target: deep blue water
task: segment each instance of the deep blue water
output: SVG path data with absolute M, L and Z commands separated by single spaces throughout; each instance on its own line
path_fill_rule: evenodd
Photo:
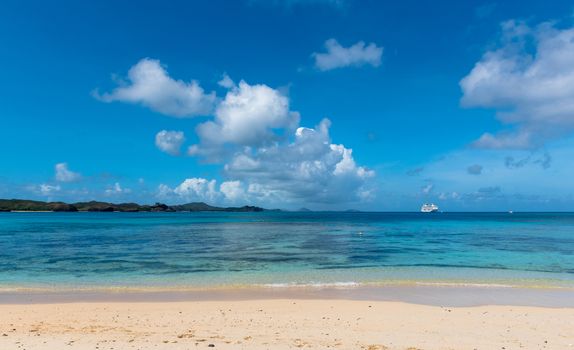
M 0 287 L 27 286 L 57 287 L 62 286 L 184 286 L 188 287 L 212 285 L 251 284 L 372 283 L 433 282 L 551 284 L 574 286 L 574 213 L 556 213 L 310 213 L 265 212 L 261 213 L 0 213 Z

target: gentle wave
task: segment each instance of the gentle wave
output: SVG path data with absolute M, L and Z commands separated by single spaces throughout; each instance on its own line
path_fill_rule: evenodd
M 541 289 L 574 290 L 574 285 L 556 283 L 556 281 L 524 281 L 490 282 L 486 281 L 482 282 L 450 281 L 389 280 L 381 281 L 358 282 L 354 281 L 334 282 L 284 282 L 257 284 L 230 284 L 194 285 L 173 285 L 168 284 L 154 285 L 95 285 L 73 286 L 69 285 L 33 286 L 19 286 L 15 285 L 5 286 L 0 286 L 0 294 L 13 293 L 79 293 L 90 292 L 105 293 L 170 292 L 196 292 L 246 290 L 326 290 L 372 288 L 379 288 L 383 289 L 396 287 L 405 288 L 428 287 L 442 288 L 499 289 L 515 288 L 520 289 Z
M 364 283 L 354 282 L 337 282 L 323 283 L 319 282 L 303 283 L 290 282 L 286 283 L 271 283 L 260 285 L 254 285 L 257 286 L 261 286 L 267 288 L 349 288 L 362 286 L 366 285 Z

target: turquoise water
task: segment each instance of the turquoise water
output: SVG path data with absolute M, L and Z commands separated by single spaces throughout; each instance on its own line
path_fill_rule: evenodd
M 336 285 L 434 283 L 551 286 L 574 287 L 574 213 L 440 213 L 432 214 L 410 213 L 310 213 L 264 212 L 260 213 L 0 213 L 0 288 L 113 288 L 117 287 L 152 288 L 198 288 L 237 285 L 291 286 L 296 285 Z

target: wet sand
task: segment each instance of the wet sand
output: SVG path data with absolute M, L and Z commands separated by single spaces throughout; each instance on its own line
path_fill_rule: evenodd
M 414 298 L 411 302 L 397 301 L 366 300 L 368 296 L 373 296 L 373 291 L 350 289 L 263 291 L 261 295 L 250 291 L 207 291 L 193 295 L 188 292 L 151 294 L 147 293 L 97 293 L 75 294 L 77 299 L 65 299 L 72 294 L 61 294 L 15 293 L 9 298 L 3 292 L 0 307 L 0 349 L 193 349 L 206 348 L 239 349 L 286 349 L 303 348 L 326 349 L 538 349 L 574 349 L 574 308 L 558 302 L 572 302 L 572 291 L 535 290 L 531 291 L 506 289 L 502 292 L 492 288 L 476 288 L 454 289 L 433 287 L 430 291 L 426 289 L 411 290 L 410 296 L 399 290 L 404 299 Z M 529 304 L 535 303 L 530 297 L 548 296 L 540 299 L 542 304 L 555 299 L 554 304 L 545 306 L 495 305 L 471 306 L 503 294 L 496 293 L 513 293 Z M 434 293 L 430 303 L 424 303 L 420 296 Z M 378 293 L 392 299 L 389 291 Z M 433 301 L 446 302 L 442 306 Z
M 460 307 L 493 305 L 512 306 L 530 306 L 556 308 L 574 308 L 574 288 L 539 287 L 533 288 L 492 285 L 428 284 L 328 287 L 264 287 L 248 286 L 238 287 L 186 288 L 155 287 L 135 288 L 120 287 L 93 289 L 95 288 L 76 289 L 57 288 L 53 289 L 25 288 L 5 289 L 0 291 L 0 304 L 30 304 L 100 302 L 173 302 L 196 301 L 229 301 L 252 300 L 287 299 L 339 300 L 396 301 L 421 305 Z

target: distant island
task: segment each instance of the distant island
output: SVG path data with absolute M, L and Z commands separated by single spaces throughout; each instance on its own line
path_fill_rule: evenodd
M 135 203 L 121 203 L 117 204 L 105 202 L 95 201 L 71 203 L 57 202 L 47 202 L 30 200 L 14 199 L 0 199 L 0 212 L 11 212 L 15 211 L 32 212 L 257 212 L 266 211 L 266 209 L 254 206 L 228 207 L 220 207 L 212 206 L 202 202 L 196 202 L 178 205 L 168 205 L 161 203 L 156 203 L 153 205 L 142 205 Z

